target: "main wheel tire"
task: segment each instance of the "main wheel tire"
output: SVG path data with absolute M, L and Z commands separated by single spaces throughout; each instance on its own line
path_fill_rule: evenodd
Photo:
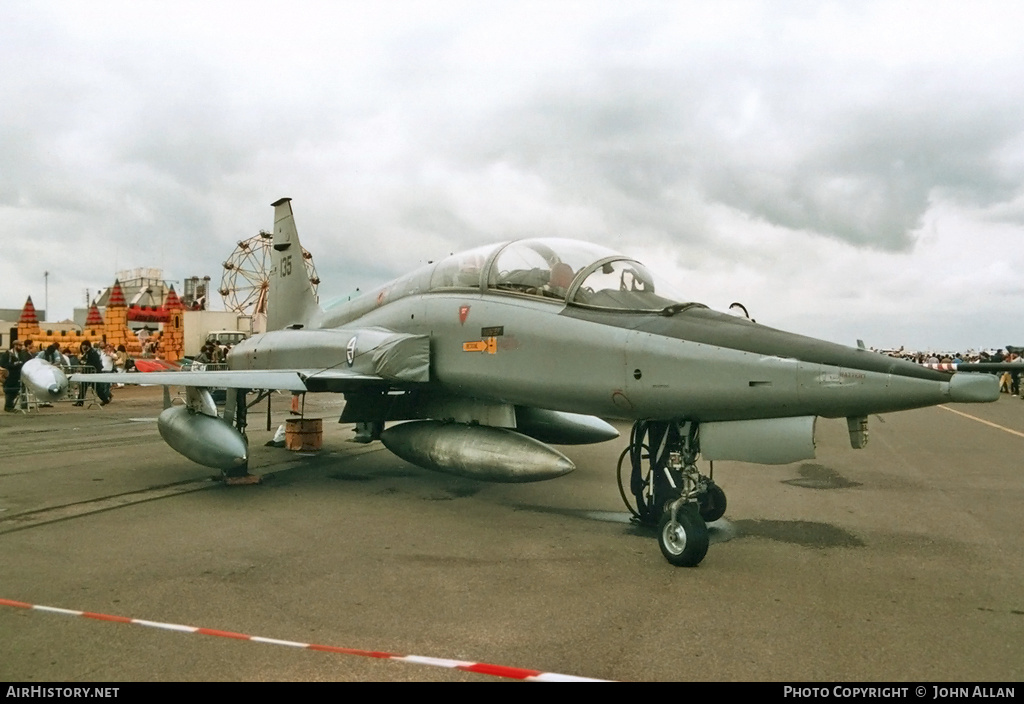
M 727 503 L 724 491 L 715 483 L 709 482 L 705 493 L 702 497 L 699 503 L 700 507 L 700 514 L 706 523 L 710 523 L 719 519 L 724 515 Z
M 706 555 L 709 544 L 708 530 L 705 522 L 699 514 L 695 506 L 689 504 L 677 510 L 676 519 L 672 520 L 670 509 L 665 511 L 659 523 L 658 530 L 659 547 L 667 561 L 676 566 L 692 567 L 698 565 Z

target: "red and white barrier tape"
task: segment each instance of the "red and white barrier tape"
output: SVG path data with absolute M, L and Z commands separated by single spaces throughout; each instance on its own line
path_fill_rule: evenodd
M 468 672 L 518 680 L 548 682 L 589 682 L 602 681 L 589 678 L 490 664 L 411 655 L 402 655 L 391 653 L 296 642 L 206 628 L 144 620 L 127 617 L 32 604 L 0 598 L 0 606 L 5 606 L 73 616 L 80 616 L 91 619 L 144 626 L 180 632 L 191 633 L 334 653 L 392 660 L 459 670 Z

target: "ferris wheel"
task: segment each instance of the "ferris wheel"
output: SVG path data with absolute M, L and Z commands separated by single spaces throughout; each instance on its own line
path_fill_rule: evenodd
M 224 270 L 219 290 L 227 310 L 249 315 L 267 312 L 267 298 L 271 265 L 272 233 L 261 230 L 257 235 L 238 242 L 237 246 L 223 266 Z M 320 282 L 310 253 L 303 247 L 302 254 L 306 272 L 315 293 Z

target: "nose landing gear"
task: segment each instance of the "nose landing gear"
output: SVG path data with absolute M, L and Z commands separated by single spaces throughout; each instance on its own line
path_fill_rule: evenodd
M 726 494 L 710 477 L 700 474 L 695 463 L 699 453 L 698 424 L 690 422 L 637 421 L 632 428 L 629 444 L 620 456 L 617 469 L 620 493 L 635 522 L 657 528 L 658 540 L 662 553 L 669 562 L 677 566 L 697 566 L 705 557 L 709 543 L 707 523 L 720 519 L 726 508 Z M 624 488 L 622 469 L 629 457 L 631 502 Z

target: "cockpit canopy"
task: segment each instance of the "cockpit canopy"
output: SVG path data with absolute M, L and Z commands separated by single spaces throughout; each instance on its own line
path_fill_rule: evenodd
M 659 280 L 640 263 L 604 247 L 580 241 L 564 239 L 530 239 L 482 247 L 453 255 L 437 264 L 430 281 L 430 290 L 457 289 L 477 289 L 554 299 L 576 305 L 633 311 L 661 311 L 667 307 L 681 304 L 684 300 L 666 282 Z

